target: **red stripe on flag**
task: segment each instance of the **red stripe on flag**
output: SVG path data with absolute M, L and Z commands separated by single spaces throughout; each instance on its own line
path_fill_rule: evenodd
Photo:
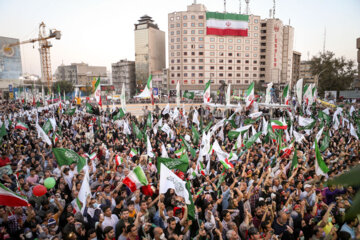
M 222 35 L 239 36 L 248 36 L 248 30 L 246 29 L 226 29 L 212 28 L 208 28 L 207 26 L 207 35 Z
M 132 182 L 130 178 L 126 177 L 125 177 L 123 181 L 123 185 L 124 183 L 131 191 L 132 192 L 136 191 L 137 188 L 135 183 L 133 181 Z

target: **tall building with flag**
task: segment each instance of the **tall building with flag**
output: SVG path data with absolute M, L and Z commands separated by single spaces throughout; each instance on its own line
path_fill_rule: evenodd
M 231 85 L 235 89 L 240 89 L 244 92 L 253 81 L 259 81 L 264 84 L 272 82 L 283 87 L 291 81 L 292 71 L 292 60 L 294 28 L 283 24 L 281 20 L 276 18 L 262 19 L 257 15 L 248 15 L 233 13 L 223 13 L 210 11 L 202 4 L 193 4 L 188 6 L 186 11 L 173 12 L 168 14 L 168 42 L 169 76 L 170 89 L 175 89 L 178 80 L 181 85 L 181 90 L 203 90 L 206 82 L 211 79 L 212 85 L 212 91 L 216 91 L 220 85 L 221 81 Z

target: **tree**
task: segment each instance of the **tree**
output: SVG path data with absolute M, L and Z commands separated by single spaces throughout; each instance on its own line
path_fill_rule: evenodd
M 319 55 L 312 58 L 310 62 L 311 67 L 310 69 L 315 79 L 318 78 L 318 91 L 320 95 L 324 95 L 324 91 L 331 90 L 336 90 L 336 91 L 348 89 L 353 81 L 356 71 L 354 67 L 354 63 L 352 60 L 348 60 L 343 57 L 336 58 L 334 52 L 328 51 L 324 53 L 319 53 Z
M 62 94 L 64 90 L 66 94 L 68 93 L 72 93 L 74 91 L 74 87 L 72 83 L 73 82 L 67 81 L 61 80 L 63 81 L 58 81 L 54 83 L 52 87 L 52 91 L 55 93 L 58 93 L 58 86 L 59 86 L 61 94 Z

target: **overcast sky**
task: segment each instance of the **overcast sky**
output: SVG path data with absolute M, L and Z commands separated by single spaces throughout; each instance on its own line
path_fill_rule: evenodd
M 167 14 L 176 11 L 186 11 L 186 6 L 194 2 L 189 0 L 132 0 L 128 1 L 120 0 L 0 0 L 0 36 L 19 38 L 23 40 L 37 37 L 39 23 L 44 21 L 48 27 L 62 30 L 62 40 L 52 40 L 51 57 L 53 73 L 60 63 L 68 64 L 76 62 L 85 62 L 91 65 L 105 66 L 111 71 L 111 64 L 125 58 L 134 61 L 134 24 L 142 15 L 149 14 L 167 35 Z M 276 17 L 280 18 L 286 25 L 290 21 L 295 30 L 294 50 L 301 52 L 303 60 L 321 51 L 323 47 L 324 28 L 326 27 L 326 49 L 335 52 L 337 56 L 344 56 L 350 59 L 356 60 L 356 38 L 360 37 L 360 0 L 276 0 Z M 40 60 L 37 44 L 25 44 L 21 48 L 23 67 L 23 72 L 40 74 Z M 250 13 L 265 18 L 269 16 L 269 10 L 273 5 L 273 0 L 250 0 Z M 208 11 L 223 11 L 223 0 L 196 0 L 206 5 Z M 227 12 L 239 12 L 239 0 L 227 0 Z M 241 0 L 242 8 L 245 9 L 245 1 Z

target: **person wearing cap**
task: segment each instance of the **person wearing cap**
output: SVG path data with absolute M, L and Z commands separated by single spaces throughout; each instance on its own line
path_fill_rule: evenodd
M 309 184 L 305 184 L 304 186 L 304 190 L 300 195 L 300 200 L 301 200 L 305 199 L 307 202 L 309 206 L 314 206 L 315 202 L 316 194 L 315 188 L 311 185 Z

